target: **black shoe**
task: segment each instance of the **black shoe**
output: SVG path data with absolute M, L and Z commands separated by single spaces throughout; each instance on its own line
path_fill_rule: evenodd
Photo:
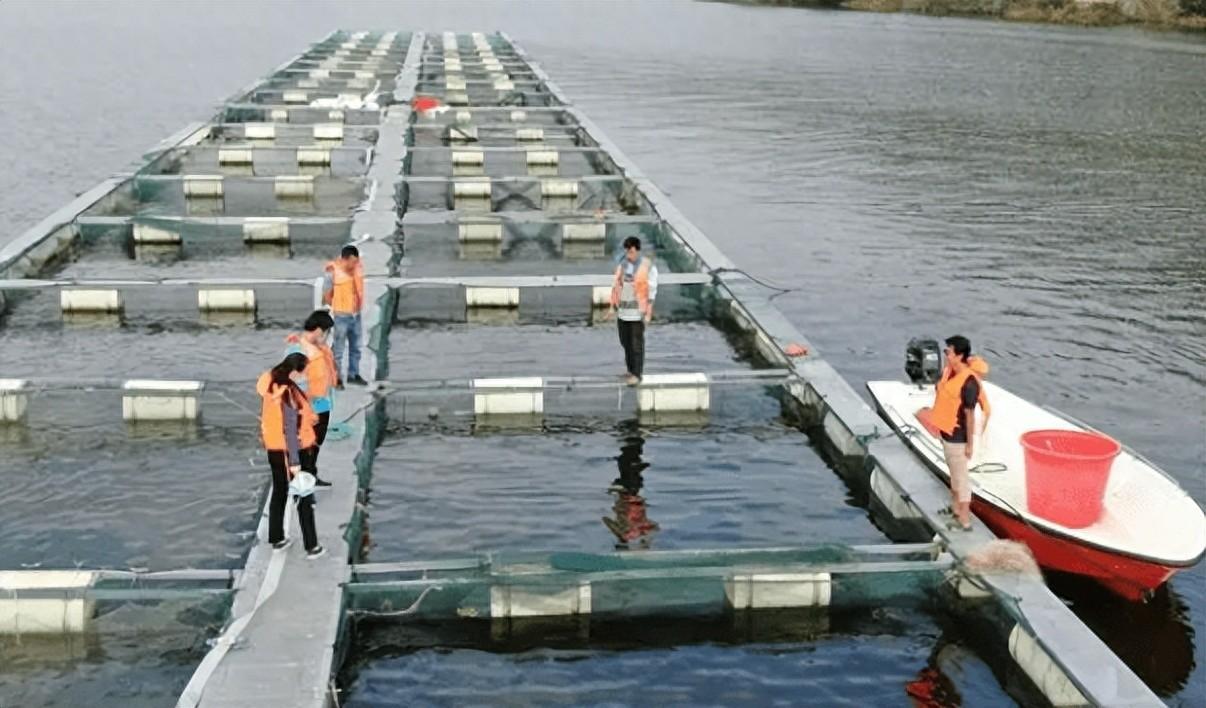
M 316 487 L 328 488 L 332 486 L 332 482 L 319 478 L 316 475 L 316 479 L 315 483 Z
M 365 386 L 369 383 L 359 375 L 354 375 L 348 377 L 347 383 L 354 385 Z

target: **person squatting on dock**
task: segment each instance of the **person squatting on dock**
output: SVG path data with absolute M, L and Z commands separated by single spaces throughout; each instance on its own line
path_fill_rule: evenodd
M 261 434 L 272 472 L 272 484 L 269 512 L 269 541 L 275 550 L 284 550 L 292 541 L 285 536 L 284 520 L 287 501 L 290 493 L 290 480 L 303 473 L 301 465 L 303 451 L 316 445 L 314 425 L 318 419 L 305 394 L 293 380 L 293 374 L 303 372 L 307 366 L 307 357 L 300 353 L 293 353 L 258 378 L 256 389 L 262 399 L 261 420 Z M 308 558 L 313 559 L 324 555 L 325 549 L 318 543 L 313 508 L 314 502 L 311 488 L 310 493 L 296 495 L 296 504 L 305 547 Z
M 327 344 L 327 337 L 334 326 L 333 318 L 325 311 L 319 310 L 310 314 L 303 323 L 303 332 L 290 334 L 286 338 L 287 347 L 285 354 L 300 353 L 306 356 L 308 362 L 302 375 L 295 378 L 296 382 L 309 399 L 311 406 L 317 417 L 315 425 L 315 446 L 302 451 L 301 468 L 315 476 L 315 482 L 318 487 L 329 487 L 331 482 L 321 479 L 316 466 L 320 449 L 325 440 L 333 408 L 332 391 L 336 382 L 337 368 L 332 350 Z
M 340 258 L 326 263 L 323 288 L 323 302 L 329 306 L 334 323 L 334 337 L 333 350 L 336 378 L 336 388 L 342 389 L 344 381 L 351 384 L 362 385 L 368 384 L 360 375 L 359 368 L 362 331 L 360 314 L 364 303 L 364 277 L 358 249 L 352 245 L 346 245 L 342 249 Z M 346 380 L 340 376 L 343 362 L 343 352 L 346 345 L 348 351 Z
M 617 315 L 619 338 L 625 353 L 626 373 L 625 381 L 629 385 L 635 385 L 640 382 L 643 372 L 645 352 L 645 326 L 652 320 L 654 303 L 657 293 L 658 271 L 652 259 L 641 254 L 641 240 L 636 237 L 627 237 L 622 244 L 624 253 L 615 270 L 610 299 L 610 312 Z
M 966 337 L 955 335 L 945 340 L 945 353 L 946 365 L 939 381 L 935 387 L 935 399 L 931 412 L 931 420 L 940 433 L 946 463 L 950 474 L 951 508 L 958 528 L 968 531 L 972 528 L 970 518 L 971 486 L 969 474 L 969 462 L 974 455 L 976 423 L 975 408 L 980 403 L 987 413 L 988 407 L 979 378 L 987 372 L 987 364 L 978 357 L 971 357 L 971 344 Z

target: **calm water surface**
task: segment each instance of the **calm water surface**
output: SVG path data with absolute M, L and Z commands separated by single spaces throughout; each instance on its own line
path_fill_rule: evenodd
M 0 3 L 0 151 L 10 167 L 0 175 L 0 242 L 20 231 L 187 122 L 207 117 L 215 103 L 336 27 L 506 29 L 731 258 L 750 272 L 797 290 L 775 301 L 851 383 L 901 375 L 901 348 L 911 335 L 965 333 L 994 364 L 994 380 L 1033 400 L 1058 407 L 1128 442 L 1177 477 L 1199 502 L 1206 500 L 1206 369 L 1206 297 L 1205 190 L 1206 39 L 1131 29 L 1091 30 L 889 15 L 778 10 L 686 3 L 361 4 L 332 2 L 290 5 L 4 3 Z M 1206 702 L 1206 654 L 1194 635 L 1206 632 L 1206 570 L 1200 567 L 1175 578 L 1168 594 L 1138 620 L 1107 598 L 1075 588 L 1066 591 L 1075 607 L 1135 665 L 1145 656 L 1170 653 L 1159 669 L 1136 666 L 1175 706 Z M 31 358 L 20 334 L 0 332 L 0 360 Z

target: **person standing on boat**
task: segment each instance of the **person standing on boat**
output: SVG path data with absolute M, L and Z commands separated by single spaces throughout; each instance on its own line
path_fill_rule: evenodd
M 304 354 L 293 353 L 259 377 L 255 390 L 262 397 L 261 422 L 261 434 L 272 472 L 272 485 L 269 509 L 269 523 L 268 540 L 275 550 L 283 550 L 290 545 L 291 539 L 286 538 L 284 524 L 285 511 L 290 489 L 290 480 L 303 472 L 301 468 L 301 450 L 314 445 L 316 417 L 306 396 L 294 381 L 292 376 L 305 370 L 308 361 Z M 296 504 L 307 556 L 312 559 L 322 556 L 326 552 L 318 542 L 313 509 L 313 494 L 296 496 Z
M 358 249 L 352 245 L 346 245 L 342 249 L 340 258 L 329 262 L 325 268 L 325 276 L 323 302 L 329 306 L 334 323 L 333 353 L 336 365 L 336 388 L 342 388 L 345 380 L 350 384 L 361 385 L 368 384 L 359 373 L 361 329 L 361 312 L 364 302 L 364 277 Z M 347 378 L 343 379 L 340 375 L 343 361 L 343 352 L 346 345 L 348 349 Z
M 975 410 L 981 396 L 979 376 L 969 363 L 971 352 L 970 340 L 957 334 L 945 340 L 945 355 L 947 364 L 939 381 L 935 387 L 935 399 L 930 418 L 941 436 L 945 460 L 950 474 L 951 508 L 958 526 L 966 531 L 971 530 L 970 512 L 971 492 L 969 472 L 969 462 L 975 452 Z
M 308 362 L 303 375 L 297 379 L 298 385 L 306 394 L 317 417 L 315 425 L 315 445 L 301 450 L 302 469 L 314 475 L 317 487 L 330 487 L 331 483 L 320 478 L 317 469 L 317 461 L 320 449 L 325 440 L 333 407 L 332 391 L 337 380 L 335 357 L 326 341 L 327 334 L 334 328 L 333 318 L 325 311 L 319 310 L 309 315 L 304 323 L 302 332 L 286 336 L 286 354 L 301 353 L 307 357 Z
M 652 320 L 654 303 L 657 293 L 658 271 L 651 258 L 641 255 L 641 240 L 636 237 L 627 237 L 622 244 L 624 252 L 615 270 L 610 298 L 611 312 L 617 316 L 619 338 L 625 354 L 626 372 L 625 381 L 630 386 L 639 383 L 643 374 L 645 351 L 645 326 Z

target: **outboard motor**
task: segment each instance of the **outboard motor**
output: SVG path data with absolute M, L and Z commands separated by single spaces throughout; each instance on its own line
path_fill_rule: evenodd
M 912 338 L 907 345 L 905 370 L 911 382 L 919 385 L 936 383 L 941 375 L 942 368 L 939 344 L 936 340 L 925 338 Z

